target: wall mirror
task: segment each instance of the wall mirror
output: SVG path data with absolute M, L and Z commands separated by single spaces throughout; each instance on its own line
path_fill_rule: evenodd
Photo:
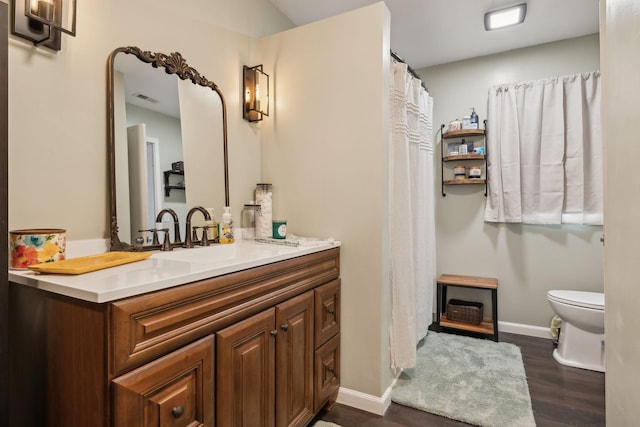
M 107 67 L 107 137 L 109 158 L 111 250 L 149 250 L 152 233 L 139 231 L 159 227 L 170 229 L 171 241 L 175 239 L 172 217 L 165 214 L 160 225 L 155 223 L 156 216 L 162 209 L 169 208 L 177 213 L 181 227 L 181 239 L 185 237 L 184 225 L 187 211 L 194 206 L 213 208 L 219 220 L 223 206 L 229 206 L 228 152 L 226 103 L 220 89 L 187 63 L 180 53 L 166 54 L 141 50 L 136 47 L 123 47 L 115 49 L 109 56 Z M 135 240 L 142 238 L 142 246 Z

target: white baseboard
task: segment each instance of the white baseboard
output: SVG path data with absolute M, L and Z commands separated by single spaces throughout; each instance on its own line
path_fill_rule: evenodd
M 504 332 L 535 337 L 542 338 L 552 339 L 550 328 L 508 322 L 498 321 L 498 328 L 499 332 Z
M 337 403 L 382 416 L 390 406 L 391 402 L 391 392 L 392 386 L 389 386 L 383 395 L 379 397 L 367 394 L 342 387 L 340 387 L 337 399 Z

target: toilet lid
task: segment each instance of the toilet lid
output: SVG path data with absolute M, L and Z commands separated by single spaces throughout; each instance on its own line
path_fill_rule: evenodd
M 558 302 L 576 306 L 600 310 L 604 310 L 604 293 L 580 291 L 562 290 L 552 290 L 548 292 L 548 297 Z

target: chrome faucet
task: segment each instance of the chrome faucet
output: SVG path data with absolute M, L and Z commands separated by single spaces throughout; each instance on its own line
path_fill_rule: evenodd
M 155 221 L 158 223 L 162 221 L 162 217 L 167 213 L 171 215 L 174 225 L 174 245 L 182 245 L 180 234 L 179 225 L 179 221 L 178 216 L 175 211 L 169 208 L 165 208 L 160 211 L 157 216 Z
M 211 217 L 207 210 L 199 205 L 195 207 L 191 208 L 188 212 L 186 219 L 186 228 L 185 233 L 186 235 L 184 245 L 185 248 L 192 248 L 194 245 L 191 235 L 192 230 L 191 225 L 191 218 L 193 214 L 197 211 L 199 211 L 203 214 L 205 221 L 210 221 Z

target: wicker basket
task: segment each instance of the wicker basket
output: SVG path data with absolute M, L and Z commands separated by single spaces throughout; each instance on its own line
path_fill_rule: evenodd
M 483 319 L 483 304 L 478 302 L 473 302 L 454 299 L 450 299 L 447 305 L 446 315 L 448 320 L 461 322 L 471 324 L 480 324 Z

